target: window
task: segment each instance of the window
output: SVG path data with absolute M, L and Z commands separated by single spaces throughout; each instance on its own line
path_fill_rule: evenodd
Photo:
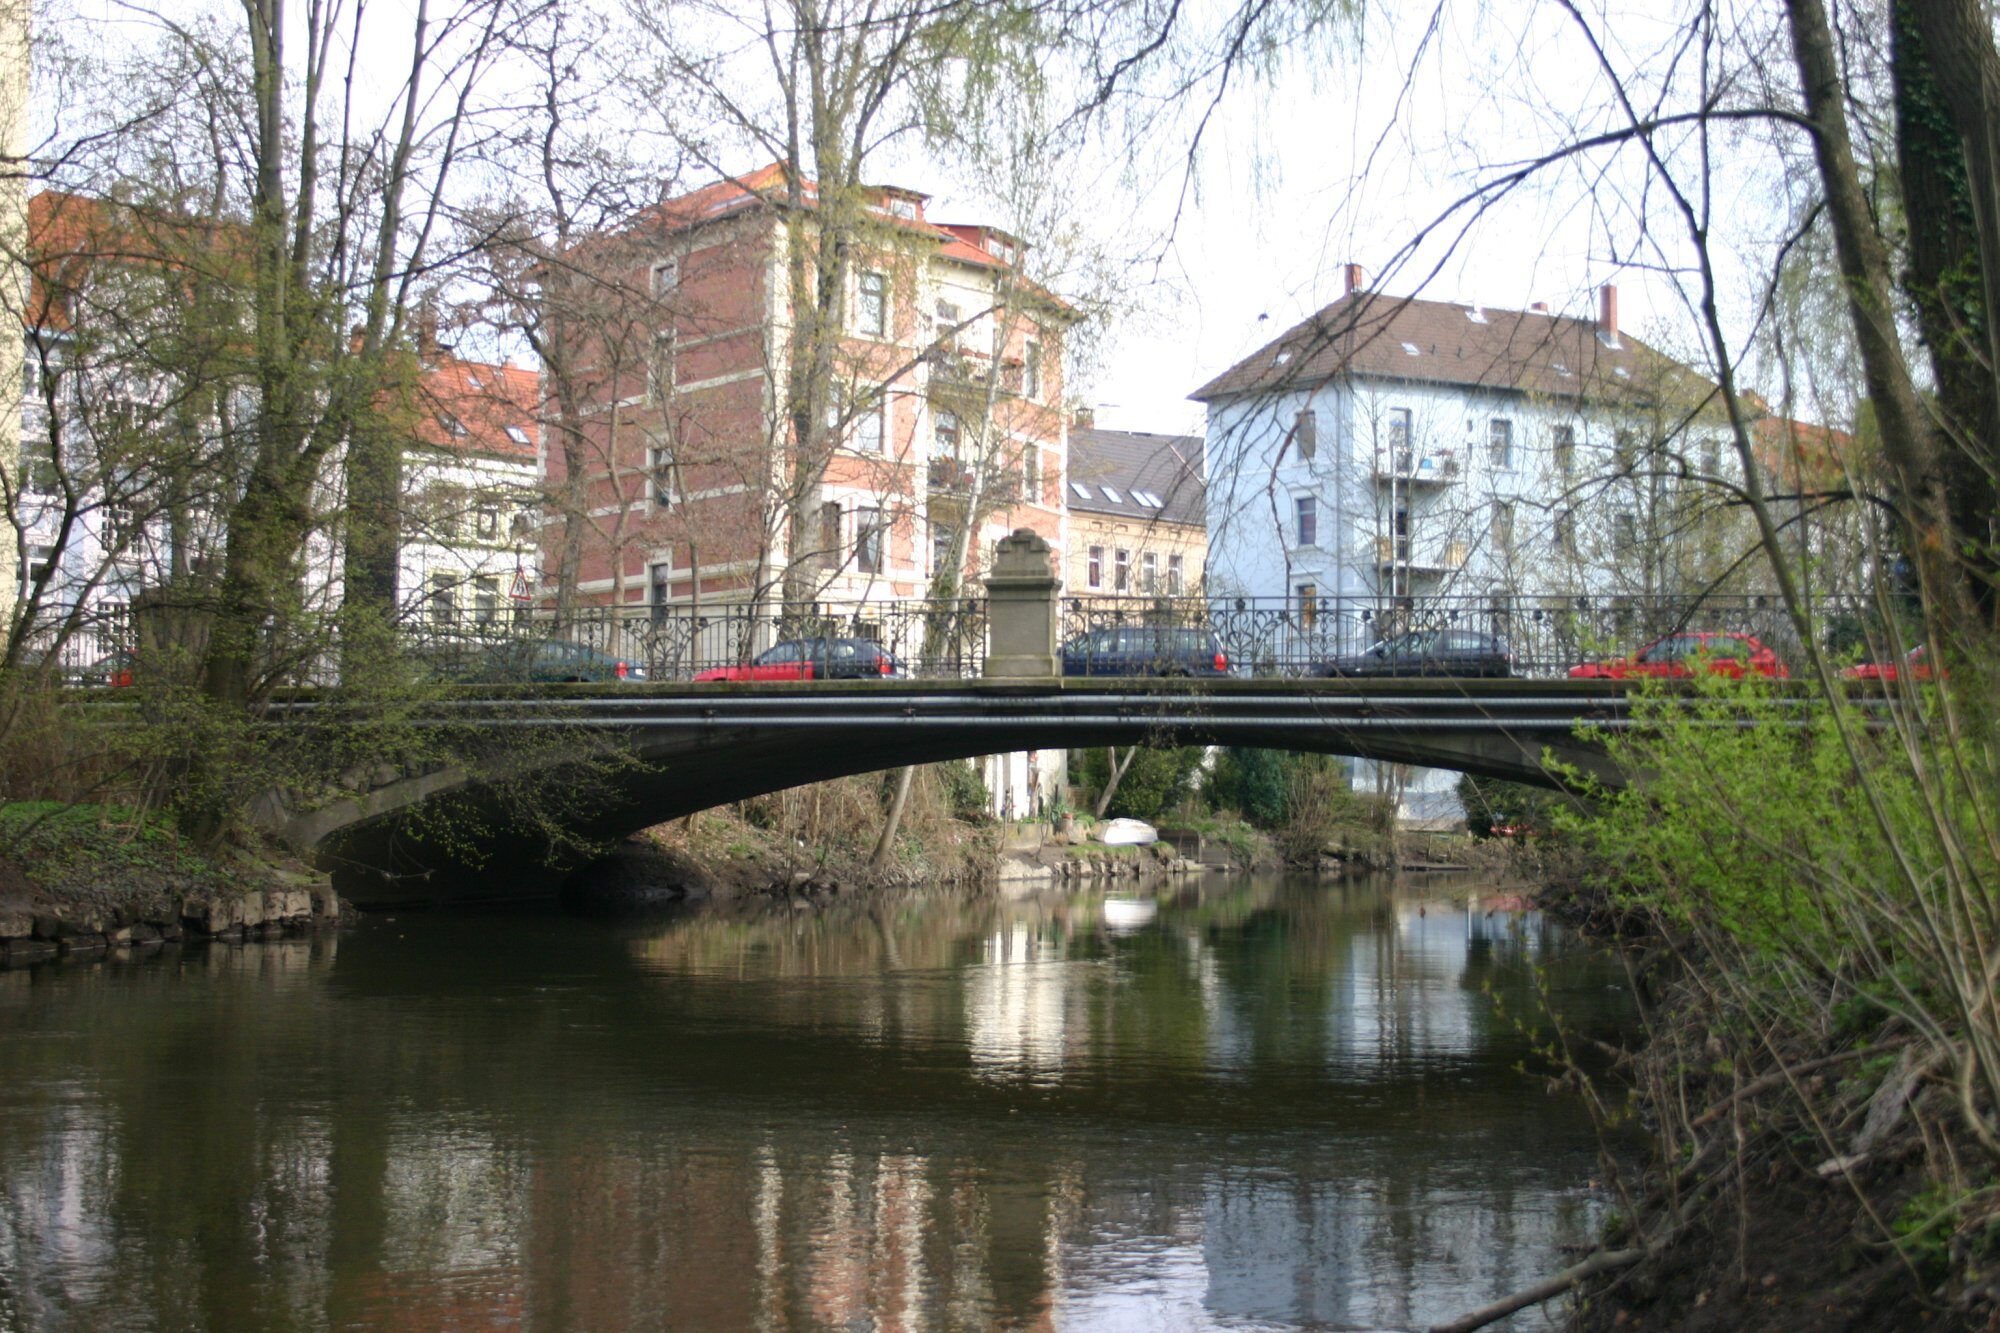
M 822 560 L 829 565 L 836 565 L 842 548 L 841 527 L 841 507 L 837 501 L 826 501 L 821 504 L 819 510 L 819 538 Z
M 937 410 L 934 416 L 934 453 L 938 456 L 959 457 L 961 443 L 961 427 L 959 418 L 956 413 L 946 410 Z
M 1614 554 L 1621 557 L 1632 555 L 1637 545 L 1636 515 L 1629 511 L 1621 511 L 1613 515 L 1612 532 L 1612 545 Z
M 1114 554 L 1114 579 L 1113 592 L 1121 594 L 1130 592 L 1130 551 L 1123 549 L 1117 549 Z
M 1069 486 L 1076 498 L 1087 503 L 1092 501 L 1094 497 L 1090 489 L 1082 483 L 1072 481 Z
M 1414 461 L 1411 455 L 1412 444 L 1411 411 L 1406 408 L 1391 408 L 1388 414 L 1387 425 L 1387 444 L 1395 471 L 1408 472 L 1414 470 Z
M 45 435 L 31 438 L 23 438 L 21 442 L 21 483 L 25 489 L 44 495 L 56 493 L 60 489 L 61 475 L 57 465 L 54 441 Z
M 1513 427 L 1511 419 L 1497 418 L 1489 421 L 1489 454 L 1493 466 L 1498 469 L 1507 470 L 1513 467 Z
M 1294 587 L 1299 621 L 1301 627 L 1309 629 L 1315 625 L 1317 616 L 1317 594 L 1316 585 L 1312 583 L 1302 583 Z
M 961 322 L 962 314 L 960 307 L 956 303 L 940 300 L 936 303 L 936 325 L 939 336 L 943 336 L 952 330 Z
M 531 444 L 531 438 L 521 426 L 505 426 L 505 433 L 510 440 L 516 444 L 524 446 Z
M 1567 507 L 1557 511 L 1554 521 L 1554 537 L 1559 552 L 1574 556 L 1576 549 L 1575 510 Z
M 1317 508 L 1316 497 L 1308 495 L 1295 496 L 1295 545 L 1302 547 L 1317 546 Z
M 670 559 L 649 564 L 649 587 L 651 604 L 656 607 L 667 605 L 671 599 L 672 589 L 672 564 Z
M 102 539 L 106 549 L 121 550 L 133 541 L 136 535 L 133 529 L 133 513 L 128 507 L 105 507 L 102 513 Z
M 1166 593 L 1171 596 L 1179 596 L 1185 592 L 1184 571 L 1184 556 L 1177 553 L 1169 555 Z
M 1118 490 L 1107 484 L 1100 483 L 1100 489 L 1106 500 L 1116 504 L 1123 504 L 1123 498 Z
M 1141 560 L 1140 589 L 1143 593 L 1152 594 L 1159 592 L 1158 582 L 1159 566 L 1157 553 L 1150 551 L 1142 553 Z
M 917 215 L 917 208 L 914 200 L 900 197 L 891 197 L 888 202 L 888 210 L 892 216 L 902 219 L 915 221 Z
M 455 611 L 453 594 L 454 582 L 449 574 L 438 573 L 430 576 L 428 601 L 430 618 L 434 625 L 447 625 L 453 620 Z
M 853 449 L 862 452 L 879 454 L 883 452 L 885 439 L 883 408 L 878 404 L 870 407 L 861 413 L 855 422 Z
M 652 299 L 659 300 L 671 296 L 679 285 L 679 264 L 677 259 L 667 259 L 654 263 L 651 269 L 649 287 Z
M 1315 409 L 1307 408 L 1297 414 L 1294 432 L 1301 458 L 1309 461 L 1315 456 L 1317 441 L 1317 415 Z
M 1552 427 L 1552 459 L 1554 471 L 1558 478 L 1568 480 L 1574 476 L 1576 440 L 1573 426 L 1565 424 Z
M 932 548 L 932 571 L 933 575 L 943 571 L 951 564 L 951 552 L 956 536 L 956 530 L 950 525 L 934 522 L 931 526 Z
M 482 625 L 491 624 L 497 617 L 499 605 L 499 588 L 497 576 L 477 576 L 473 582 L 473 622 Z
M 1494 550 L 1502 555 L 1511 554 L 1514 544 L 1515 507 L 1511 501 L 1494 501 L 1491 522 L 1491 539 Z
M 862 271 L 858 279 L 858 298 L 857 319 L 858 331 L 865 335 L 880 337 L 886 334 L 888 326 L 888 294 L 885 274 L 877 271 Z
M 676 463 L 671 446 L 659 445 L 648 449 L 648 497 L 655 510 L 664 510 L 678 503 L 679 493 L 676 481 Z
M 855 510 L 855 552 L 856 566 L 859 572 L 871 574 L 882 572 L 884 566 L 883 555 L 883 531 L 880 509 L 864 508 Z
M 1042 393 L 1042 344 L 1038 341 L 1030 340 L 1025 343 L 1024 356 L 1024 373 L 1023 394 L 1030 400 L 1039 400 Z
M 1086 579 L 1087 586 L 1092 589 L 1101 589 L 1103 585 L 1103 566 L 1104 548 L 1100 545 L 1093 545 L 1088 548 Z
M 438 423 L 446 434 L 454 438 L 464 437 L 467 433 L 467 429 L 459 418 L 449 413 L 440 412 L 437 417 Z
M 1621 473 L 1630 473 L 1636 465 L 1638 454 L 1637 436 L 1635 431 L 1628 429 L 1621 429 L 1616 432 L 1614 454 L 1617 467 Z
M 54 547 L 49 545 L 31 545 L 28 549 L 28 559 L 21 571 L 21 595 L 25 596 L 32 585 L 49 577 L 53 569 Z
M 499 511 L 496 505 L 484 504 L 475 509 L 474 519 L 475 533 L 478 540 L 491 542 L 498 539 L 499 531 Z
M 1032 444 L 1025 447 L 1022 456 L 1022 470 L 1023 500 L 1030 503 L 1040 503 L 1042 496 L 1041 471 L 1041 450 Z
M 1702 465 L 1705 476 L 1718 478 L 1722 473 L 1723 443 L 1720 437 L 1708 436 L 1702 440 Z
M 673 392 L 675 381 L 676 340 L 674 331 L 670 329 L 656 332 L 652 337 L 646 369 L 648 400 L 655 404 L 663 403 Z

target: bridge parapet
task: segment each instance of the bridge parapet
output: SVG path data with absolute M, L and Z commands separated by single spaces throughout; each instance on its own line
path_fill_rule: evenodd
M 997 542 L 993 567 L 986 580 L 989 642 L 983 673 L 986 678 L 1014 680 L 1052 679 L 1060 675 L 1058 594 L 1062 585 L 1054 570 L 1048 542 L 1031 529 L 1022 528 Z

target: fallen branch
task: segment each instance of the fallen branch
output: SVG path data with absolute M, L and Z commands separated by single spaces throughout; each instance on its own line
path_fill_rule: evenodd
M 1792 1079 L 1835 1065 L 1888 1052 L 1908 1043 L 1902 1040 L 1870 1047 L 1853 1049 L 1783 1067 L 1752 1080 L 1697 1117 L 1691 1124 L 1690 1128 L 1702 1128 L 1718 1120 L 1737 1102 L 1777 1088 Z
M 1599 1253 L 1539 1283 L 1449 1322 L 1430 1326 L 1429 1333 L 1467 1333 L 1486 1326 L 1529 1306 L 1542 1303 L 1597 1274 L 1629 1266 L 1647 1257 L 1650 1251 L 1644 1248 L 1631 1248 Z

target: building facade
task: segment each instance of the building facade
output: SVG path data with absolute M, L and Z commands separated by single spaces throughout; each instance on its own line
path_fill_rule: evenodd
M 1025 527 L 1064 550 L 1067 433 L 1063 410 L 1063 340 L 1073 315 L 1025 274 L 1025 244 L 992 225 L 933 222 L 925 194 L 893 186 L 866 186 L 833 200 L 774 166 L 666 201 L 578 251 L 571 261 L 588 277 L 544 282 L 545 321 L 568 321 L 566 366 L 545 371 L 544 397 L 553 408 L 542 464 L 552 503 L 543 523 L 543 595 L 592 605 L 651 608 L 655 622 L 713 626 L 717 608 L 869 607 L 972 592 L 999 537 Z M 984 767 L 997 812 L 1024 812 L 1060 782 L 1060 755 L 993 757 Z M 703 646 L 703 651 L 756 652 L 777 632 L 762 621 L 755 642 Z M 829 273 L 819 261 L 832 233 L 840 258 Z M 918 645 L 893 641 L 892 650 L 909 657 Z
M 1201 593 L 1208 547 L 1202 438 L 1094 429 L 1079 419 L 1070 431 L 1068 488 L 1069 536 L 1065 577 L 1066 592 L 1079 595 L 1192 596 Z
M 1399 298 L 1367 291 L 1357 266 L 1348 266 L 1344 296 L 1195 391 L 1207 406 L 1209 596 L 1253 598 L 1288 607 L 1297 624 L 1336 651 L 1352 651 L 1398 626 L 1456 624 L 1506 634 L 1539 609 L 1580 595 L 1640 602 L 1704 587 L 1738 555 L 1740 522 L 1713 505 L 1714 483 L 1739 475 L 1725 426 L 1702 408 L 1712 384 L 1619 328 L 1615 287 L 1602 288 L 1595 318 Z M 1359 764 L 1356 785 L 1402 791 L 1405 813 L 1415 818 L 1451 816 L 1453 774 L 1421 771 L 1392 775 Z

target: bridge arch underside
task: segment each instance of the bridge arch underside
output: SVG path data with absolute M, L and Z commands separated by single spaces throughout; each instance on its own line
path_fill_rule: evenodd
M 1134 701 L 1084 700 L 1049 709 L 973 701 L 962 707 L 909 708 L 890 704 L 843 713 L 800 707 L 758 717 L 624 716 L 566 720 L 625 735 L 638 762 L 608 774 L 564 773 L 558 765 L 535 780 L 589 795 L 569 803 L 563 826 L 579 839 L 603 843 L 700 810 L 815 781 L 923 763 L 1026 750 L 1136 744 L 1213 744 L 1306 751 L 1456 770 L 1550 787 L 1562 785 L 1549 760 L 1615 785 L 1621 778 L 1599 746 L 1576 735 L 1576 711 L 1543 707 L 1511 718 L 1484 706 L 1415 712 L 1373 704 L 1343 711 L 1314 698 L 1255 709 L 1191 706 L 1185 699 L 1145 698 Z M 509 804 L 514 798 L 474 774 L 406 779 L 376 792 L 344 822 L 303 832 L 345 896 L 361 904 L 535 895 L 550 892 L 577 863 L 558 854 L 551 837 Z M 478 827 L 475 857 L 456 856 L 424 831 L 426 815 L 443 814 L 453 828 Z

